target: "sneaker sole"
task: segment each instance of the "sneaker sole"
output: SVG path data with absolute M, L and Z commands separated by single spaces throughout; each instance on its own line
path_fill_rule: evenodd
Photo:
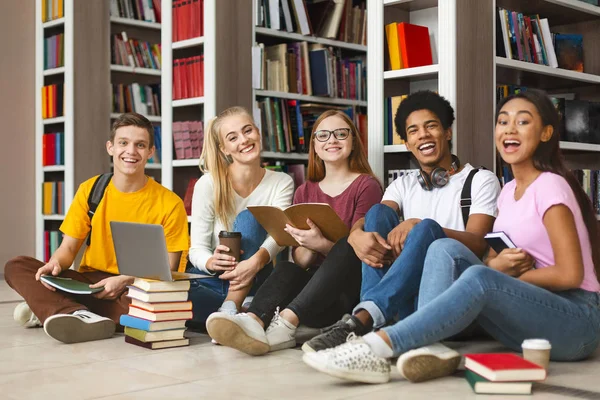
M 390 382 L 390 374 L 384 375 L 377 373 L 362 371 L 349 371 L 332 368 L 319 362 L 316 356 L 315 358 L 316 353 L 305 353 L 302 358 L 305 363 L 316 370 L 337 378 L 356 382 L 378 384 Z
M 111 320 L 104 320 L 93 323 L 87 323 L 78 318 L 73 316 L 57 315 L 47 319 L 44 324 L 44 330 L 47 335 L 59 341 L 67 344 L 84 342 L 98 340 L 107 339 L 113 336 L 117 325 Z
M 270 350 L 271 352 L 278 351 L 286 349 L 293 348 L 296 346 L 296 341 L 297 340 L 294 339 L 286 341 L 273 346 L 270 346 Z
M 458 368 L 461 360 L 461 355 L 446 359 L 441 359 L 433 355 L 420 355 L 406 360 L 402 366 L 398 365 L 398 369 L 401 375 L 410 381 L 416 383 L 425 381 L 450 375 Z
M 251 337 L 238 325 L 227 319 L 221 318 L 214 318 L 207 322 L 207 331 L 211 338 L 217 341 L 221 345 L 233 348 L 252 356 L 262 355 L 268 353 L 270 348 L 268 344 L 255 339 Z
M 315 349 L 314 349 L 310 346 L 308 342 L 305 342 L 302 346 L 301 348 L 304 353 L 312 353 L 316 352 Z

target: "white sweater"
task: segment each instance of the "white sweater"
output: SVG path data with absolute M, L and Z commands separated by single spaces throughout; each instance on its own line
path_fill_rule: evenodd
M 212 275 L 206 268 L 206 264 L 219 242 L 218 236 L 219 232 L 226 229 L 225 225 L 215 216 L 214 193 L 214 182 L 212 174 L 205 174 L 196 182 L 193 194 L 191 226 L 191 245 L 189 253 L 190 262 L 197 268 Z M 248 197 L 243 198 L 234 191 L 235 201 L 235 215 L 246 209 L 248 205 L 271 205 L 284 208 L 291 204 L 294 190 L 294 183 L 291 177 L 284 173 L 267 170 L 261 182 Z M 268 236 L 261 246 L 269 252 L 271 260 L 283 249 L 276 243 L 272 237 Z

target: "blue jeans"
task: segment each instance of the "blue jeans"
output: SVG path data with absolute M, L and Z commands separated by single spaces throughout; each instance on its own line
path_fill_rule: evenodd
M 362 262 L 362 273 L 361 302 L 355 307 L 354 312 L 363 309 L 369 313 L 373 319 L 375 329 L 382 326 L 396 318 L 403 319 L 415 311 L 415 299 L 418 294 L 424 262 L 428 247 L 436 240 L 447 237 L 438 223 L 430 219 L 424 219 L 411 230 L 405 242 L 404 248 L 397 259 L 388 267 L 374 268 Z M 365 232 L 378 232 L 384 239 L 399 223 L 399 217 L 393 209 L 383 204 L 376 204 L 365 215 Z
M 191 280 L 191 285 L 189 293 L 189 299 L 193 305 L 193 322 L 205 322 L 209 315 L 214 312 L 221 306 L 227 295 L 229 287 L 229 281 L 220 279 L 212 276 L 209 278 L 195 279 Z M 241 248 L 244 253 L 240 256 L 240 260 L 246 260 L 256 253 L 266 238 L 267 234 L 265 230 L 248 210 L 244 210 L 238 214 L 234 222 L 233 231 L 242 232 Z M 273 268 L 270 262 L 256 275 L 252 289 L 251 294 L 255 292 L 271 273 Z M 189 263 L 186 272 L 200 274 L 206 274 Z
M 586 358 L 594 352 L 600 342 L 600 294 L 579 289 L 575 289 L 559 292 L 552 292 L 514 278 L 483 265 L 468 265 L 475 260 L 472 253 L 462 244 L 452 239 L 442 239 L 433 244 L 428 251 L 423 274 L 418 310 L 404 320 L 384 329 L 391 341 L 395 355 L 440 341 L 458 333 L 475 321 L 490 335 L 512 350 L 520 353 L 522 340 L 532 338 L 546 338 L 552 343 L 551 360 L 572 361 Z M 456 283 L 450 280 L 457 276 Z

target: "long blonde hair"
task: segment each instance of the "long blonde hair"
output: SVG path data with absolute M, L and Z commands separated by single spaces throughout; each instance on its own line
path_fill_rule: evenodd
M 232 162 L 231 158 L 225 155 L 222 150 L 220 132 L 223 121 L 230 116 L 245 115 L 249 118 L 256 129 L 253 118 L 245 108 L 238 106 L 234 106 L 222 111 L 218 116 L 211 119 L 205 127 L 204 141 L 203 148 L 200 159 L 200 170 L 204 173 L 209 173 L 212 175 L 215 189 L 214 196 L 215 212 L 217 217 L 229 231 L 235 216 L 235 204 L 232 184 L 229 178 L 229 166 Z
M 348 159 L 349 168 L 351 172 L 370 175 L 379 182 L 378 178 L 374 174 L 368 162 L 359 132 L 352 120 L 344 112 L 337 110 L 327 110 L 318 117 L 313 126 L 309 144 L 309 155 L 307 179 L 312 182 L 321 182 L 325 177 L 326 172 L 324 162 L 316 154 L 314 142 L 314 134 L 319 125 L 327 118 L 334 116 L 341 118 L 350 128 L 353 139 L 353 148 Z

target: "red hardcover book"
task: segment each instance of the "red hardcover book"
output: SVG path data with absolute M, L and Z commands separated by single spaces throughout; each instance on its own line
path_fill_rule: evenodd
M 51 134 L 46 134 L 43 136 L 47 137 L 46 150 L 47 151 L 46 158 L 47 165 L 56 165 L 56 134 L 54 133 L 49 133 Z
M 204 0 L 200 0 L 199 3 L 199 36 L 203 36 L 204 34 Z
M 174 0 L 172 3 L 172 42 L 177 42 L 178 40 L 179 20 L 178 21 L 179 16 L 178 14 L 179 2 L 178 0 Z
M 429 31 L 427 27 L 402 22 L 397 25 L 402 60 L 404 68 L 410 68 L 432 64 L 432 57 L 430 40 L 429 35 Z
M 485 354 L 469 354 L 465 355 L 465 368 L 466 368 L 491 381 L 540 381 L 546 379 L 546 370 L 542 367 L 514 354 L 508 353 L 489 353 Z
M 180 65 L 180 61 L 181 60 L 177 59 L 173 61 L 173 99 L 176 100 L 181 98 L 181 86 Z
M 200 72 L 199 75 L 200 79 L 199 80 L 199 95 L 200 97 L 204 96 L 204 56 L 202 55 L 198 56 L 200 61 L 198 64 Z
M 152 0 L 156 22 L 160 23 L 161 21 L 161 0 Z
M 191 216 L 191 212 L 193 193 L 195 185 L 198 180 L 198 178 L 192 178 L 189 182 L 183 199 L 186 212 L 188 216 Z

